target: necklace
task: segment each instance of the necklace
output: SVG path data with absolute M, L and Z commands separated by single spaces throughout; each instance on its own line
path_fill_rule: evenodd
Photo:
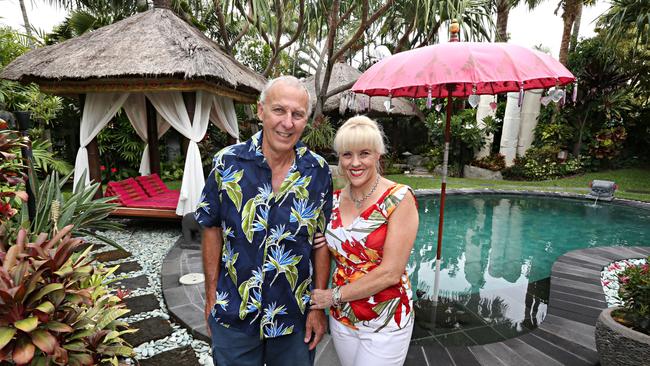
M 377 188 L 380 176 L 381 175 L 377 174 L 377 177 L 372 187 L 368 193 L 361 198 L 359 199 L 355 199 L 352 194 L 351 187 L 350 185 L 349 190 L 349 195 L 350 199 L 354 202 L 356 209 L 360 209 L 362 205 L 362 203 L 372 195 L 376 189 Z

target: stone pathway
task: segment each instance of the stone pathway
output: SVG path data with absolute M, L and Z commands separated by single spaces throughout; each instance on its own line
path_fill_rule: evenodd
M 126 231 L 105 233 L 127 250 L 117 250 L 110 246 L 98 244 L 93 247 L 93 254 L 97 262 L 109 267 L 120 265 L 114 273 L 115 281 L 110 286 L 128 293 L 124 300 L 125 304 L 131 311 L 122 318 L 139 332 L 123 336 L 134 348 L 137 362 L 141 365 L 190 365 L 212 365 L 211 360 L 207 359 L 209 348 L 207 343 L 195 339 L 180 325 L 170 320 L 160 289 L 161 267 L 162 258 L 180 237 L 180 224 L 173 224 L 173 229 L 160 229 L 158 223 L 140 222 L 127 222 Z

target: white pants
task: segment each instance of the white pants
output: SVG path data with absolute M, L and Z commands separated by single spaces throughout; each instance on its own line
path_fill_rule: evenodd
M 408 350 L 414 324 L 413 320 L 409 326 L 394 332 L 368 332 L 358 331 L 347 327 L 331 317 L 330 316 L 329 323 L 332 340 L 342 366 L 402 366 L 405 361 Z

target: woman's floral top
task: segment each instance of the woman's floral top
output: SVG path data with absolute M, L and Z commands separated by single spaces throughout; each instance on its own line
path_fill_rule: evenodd
M 316 232 L 323 232 L 331 211 L 332 182 L 329 167 L 323 158 L 309 150 L 299 141 L 295 147 L 295 160 L 278 192 L 272 190 L 272 173 L 261 150 L 263 137 L 260 131 L 246 142 L 228 147 L 217 153 L 214 159 L 214 167 L 206 182 L 201 200 L 196 210 L 197 221 L 204 227 L 222 227 L 223 243 L 215 304 L 212 313 L 219 324 L 241 330 L 250 335 L 258 335 L 262 338 L 272 338 L 290 334 L 304 327 L 311 293 L 313 268 L 311 260 L 313 237 Z
M 335 259 L 336 265 L 332 281 L 334 285 L 341 286 L 355 281 L 381 264 L 388 225 L 388 218 L 410 189 L 407 185 L 396 184 L 387 190 L 376 203 L 368 208 L 347 227 L 343 226 L 339 209 L 341 190 L 334 192 L 332 216 L 327 228 L 326 237 L 329 248 Z M 376 332 L 383 331 L 393 331 L 409 325 L 413 318 L 411 284 L 405 272 L 398 283 L 389 287 L 370 297 L 341 304 L 339 308 L 332 307 L 329 312 L 336 320 L 353 329 Z

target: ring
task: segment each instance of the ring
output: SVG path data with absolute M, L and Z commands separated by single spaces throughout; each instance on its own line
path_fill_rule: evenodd
M 313 298 L 310 298 L 310 302 L 309 300 L 310 305 L 314 305 L 315 303 Z

